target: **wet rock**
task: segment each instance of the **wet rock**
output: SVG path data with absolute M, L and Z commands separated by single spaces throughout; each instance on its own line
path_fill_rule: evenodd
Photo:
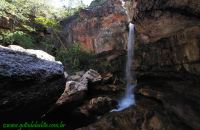
M 79 106 L 78 111 L 79 113 L 84 115 L 89 118 L 96 117 L 100 115 L 105 114 L 105 113 L 110 111 L 112 109 L 116 108 L 117 102 L 112 99 L 108 97 L 98 97 L 96 98 L 92 98 L 91 100 L 80 107 Z
M 179 120 L 185 124 L 191 127 L 191 129 L 192 129 L 196 130 L 200 128 L 199 124 L 200 120 L 199 115 L 200 108 L 200 104 L 198 100 L 200 97 L 198 96 L 200 93 L 200 89 L 198 86 L 199 82 L 198 81 L 186 80 L 182 81 L 178 80 L 165 80 L 159 79 L 159 81 L 155 81 L 147 82 L 143 81 L 143 85 L 139 86 L 136 92 L 137 93 L 146 97 L 155 99 L 163 104 L 163 109 L 164 109 L 169 112 L 174 113 Z
M 145 130 L 149 129 L 156 130 L 176 130 L 174 129 L 186 130 L 190 129 L 190 128 L 183 124 L 179 122 L 179 121 L 175 116 L 172 121 L 171 119 L 171 115 L 164 110 L 163 110 L 161 106 L 157 105 L 157 101 L 142 98 L 137 100 L 140 102 L 135 106 L 131 107 L 120 112 L 112 112 L 107 114 L 102 117 L 95 123 L 89 125 L 85 127 L 77 129 L 78 130 L 90 130 L 94 129 L 99 130 L 134 130 Z
M 39 118 L 45 110 L 54 103 L 61 94 L 64 89 L 64 72 L 63 65 L 59 62 L 52 59 L 52 56 L 44 52 L 35 50 L 31 50 L 30 52 L 23 48 L 18 46 L 12 46 L 9 48 L 0 46 L 0 83 L 1 81 L 0 88 L 0 112 L 2 120 L 7 119 L 11 120 L 20 119 L 30 119 Z M 42 54 L 38 54 L 37 52 L 42 52 Z
M 95 98 L 91 99 L 88 105 L 88 111 L 92 113 L 93 114 L 97 115 L 101 115 L 105 113 L 110 111 L 112 109 L 116 107 L 117 103 L 117 102 L 112 99 L 108 97 L 97 97 L 99 98 Z

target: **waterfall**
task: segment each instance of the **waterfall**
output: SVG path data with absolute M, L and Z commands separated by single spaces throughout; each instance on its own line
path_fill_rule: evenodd
M 133 76 L 134 76 L 131 70 L 133 62 L 132 64 L 132 62 L 134 54 L 134 24 L 130 23 L 129 22 L 129 27 L 128 44 L 127 54 L 126 71 L 126 81 L 127 83 L 124 97 L 119 101 L 119 104 L 118 109 L 111 110 L 114 111 L 120 111 L 134 104 L 135 102 L 133 92 L 133 88 L 134 90 L 135 84 L 133 82 Z
M 130 23 L 129 24 L 129 34 L 128 39 L 128 43 L 127 47 L 128 45 L 127 53 L 128 51 L 127 55 L 126 70 L 126 78 L 127 84 L 126 95 L 129 96 L 130 96 L 131 93 L 130 92 L 128 88 L 130 87 L 128 86 L 132 86 L 133 78 L 133 74 L 131 70 L 133 62 L 131 61 L 133 61 L 134 51 L 134 30 L 135 32 L 134 28 L 134 24 Z

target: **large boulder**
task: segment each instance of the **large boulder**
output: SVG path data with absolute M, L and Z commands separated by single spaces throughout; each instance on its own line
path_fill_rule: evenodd
M 64 69 L 62 64 L 54 59 L 52 56 L 42 51 L 36 50 L 27 50 L 21 47 L 17 46 L 10 46 L 10 48 L 6 47 L 0 46 L 0 83 L 1 81 L 0 88 L 0 112 L 1 118 L 10 120 L 21 119 L 34 119 L 34 118 L 38 119 L 57 99 L 61 94 L 64 89 Z
M 86 94 L 88 90 L 88 82 L 92 82 L 92 83 L 100 81 L 102 79 L 100 74 L 97 71 L 90 69 L 78 80 L 80 81 L 67 81 L 66 83 L 64 92 L 62 94 L 55 103 L 47 112 L 47 113 L 43 115 L 43 117 L 51 115 L 50 116 L 53 115 L 53 117 L 55 113 L 59 114 L 60 112 L 62 115 L 62 112 L 67 112 L 72 110 L 79 106 L 85 99 L 87 96 Z
M 96 71 L 91 69 L 89 70 L 81 77 L 79 81 L 68 81 L 66 84 L 65 89 L 63 93 L 59 99 L 57 100 L 56 105 L 56 106 L 65 105 L 69 103 L 76 102 L 80 101 L 78 100 L 83 100 L 84 96 L 85 96 L 88 89 L 88 82 L 94 82 L 92 83 L 100 81 L 102 79 L 100 74 Z

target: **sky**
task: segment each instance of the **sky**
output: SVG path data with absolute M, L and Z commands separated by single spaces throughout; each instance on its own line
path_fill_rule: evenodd
M 50 2 L 54 7 L 58 8 L 63 6 L 67 6 L 67 3 L 65 3 L 61 0 L 51 0 L 51 2 Z M 82 0 L 84 4 L 89 5 L 90 4 L 92 0 Z M 74 5 L 76 5 L 75 2 Z M 73 0 L 75 1 L 77 0 Z
M 88 5 L 94 0 L 83 0 L 84 4 Z

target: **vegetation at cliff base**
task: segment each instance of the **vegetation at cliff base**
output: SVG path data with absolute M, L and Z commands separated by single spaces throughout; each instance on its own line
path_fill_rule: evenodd
M 28 48 L 39 49 L 47 52 L 56 57 L 56 59 L 61 61 L 65 66 L 68 72 L 71 73 L 82 70 L 86 70 L 90 68 L 102 70 L 108 69 L 112 68 L 111 64 L 105 60 L 101 61 L 96 60 L 95 55 L 86 51 L 81 47 L 79 43 L 68 43 L 72 46 L 67 46 L 63 43 L 59 34 L 62 29 L 60 25 L 60 20 L 61 20 L 72 15 L 81 9 L 86 7 L 81 0 L 76 1 L 76 6 L 76 7 L 71 6 L 75 1 L 71 0 L 64 0 L 62 1 L 68 3 L 69 6 L 64 6 L 60 8 L 56 9 L 49 3 L 49 0 L 0 0 L 0 11 L 1 25 L 4 25 L 0 29 L 0 44 L 6 46 L 13 44 L 23 46 L 21 47 Z M 94 0 L 91 4 L 91 6 L 95 6 L 103 4 L 106 0 Z
M 57 55 L 57 59 L 61 61 L 62 61 L 62 63 L 66 65 L 67 66 L 65 66 L 69 73 L 71 73 L 82 70 L 86 70 L 90 68 L 93 68 L 93 66 L 95 63 L 95 59 L 94 55 L 88 52 L 83 50 L 80 45 L 81 44 L 75 43 L 71 45 L 72 46 L 67 49 L 68 50 L 63 49 L 58 51 Z
M 0 3 L 0 45 L 8 46 L 12 44 L 19 45 L 25 48 L 40 49 L 49 53 L 52 55 L 56 56 L 56 58 L 68 66 L 70 66 L 71 71 L 74 71 L 86 68 L 84 65 L 88 58 L 93 56 L 88 53 L 82 50 L 78 44 L 74 44 L 73 46 L 66 49 L 63 44 L 60 38 L 59 33 L 61 31 L 60 20 L 61 20 L 72 15 L 81 9 L 86 7 L 82 1 L 82 0 L 75 1 L 73 0 L 62 0 L 65 6 L 57 8 L 52 5 L 51 0 L 1 0 Z M 75 2 L 77 6 L 72 6 Z M 89 62 L 85 64 L 90 64 Z
M 56 9 L 51 5 L 49 0 L 1 0 L 0 3 L 0 25 L 1 23 L 0 32 L 0 44 L 7 45 L 13 44 L 17 44 L 23 47 L 28 48 L 37 48 L 40 43 L 40 41 L 44 41 L 45 37 L 46 38 L 50 36 L 44 34 L 49 34 L 52 30 L 55 32 L 59 31 L 60 25 L 59 26 L 59 21 L 63 18 L 72 15 L 81 8 L 84 8 L 85 6 L 81 1 L 80 4 L 75 7 L 67 7 L 65 6 L 61 8 L 57 9 Z M 71 0 L 63 0 L 63 2 L 69 2 L 67 3 L 74 2 Z M 47 38 L 50 39 L 52 38 Z M 39 48 L 41 47 L 40 45 Z

